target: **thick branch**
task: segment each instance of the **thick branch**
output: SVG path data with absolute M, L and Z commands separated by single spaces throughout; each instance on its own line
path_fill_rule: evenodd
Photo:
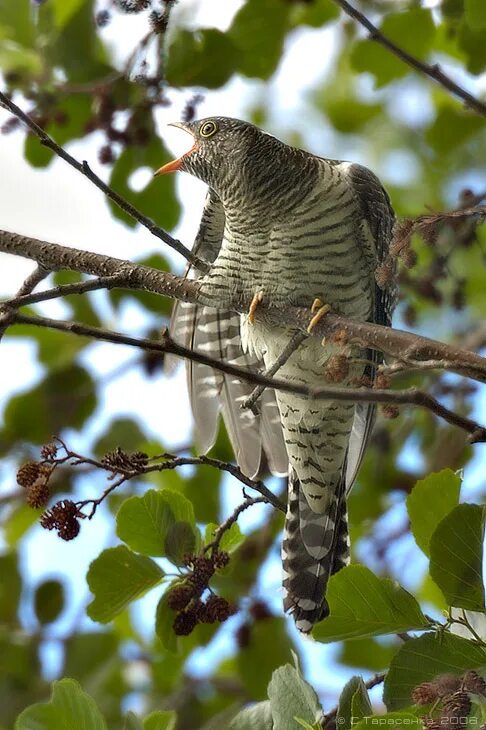
M 47 270 L 72 270 L 101 277 L 117 277 L 119 287 L 148 291 L 189 302 L 198 302 L 199 286 L 196 280 L 184 279 L 162 271 L 127 261 L 46 242 L 5 231 L 0 231 L 0 252 L 10 253 L 35 260 Z M 348 342 L 378 350 L 400 361 L 443 361 L 446 370 L 486 383 L 486 359 L 475 353 L 411 333 L 370 323 L 353 321 L 329 312 L 312 331 L 313 336 L 333 338 L 337 335 L 346 338 Z M 287 307 L 272 307 L 270 302 L 263 301 L 259 306 L 256 314 L 275 326 L 287 325 L 306 333 L 309 322 L 309 310 L 305 308 Z M 250 302 L 242 300 L 238 310 L 241 314 L 247 312 Z
M 349 16 L 356 20 L 369 31 L 371 39 L 382 45 L 405 63 L 424 75 L 432 79 L 457 97 L 461 98 L 469 108 L 486 117 L 486 104 L 468 92 L 443 72 L 438 64 L 431 65 L 421 61 L 396 44 L 386 36 L 364 15 L 345 0 L 334 0 Z
M 111 200 L 129 215 L 147 229 L 153 235 L 161 240 L 180 254 L 188 261 L 196 265 L 203 271 L 207 269 L 207 264 L 196 256 L 178 240 L 174 238 L 164 230 L 155 224 L 151 219 L 144 215 L 119 194 L 111 188 L 93 172 L 86 161 L 80 162 L 59 145 L 28 115 L 4 94 L 0 91 L 0 104 L 9 110 L 26 125 L 38 138 L 41 144 L 50 149 L 74 168 L 85 176 Z
M 179 345 L 170 338 L 166 332 L 162 333 L 160 342 L 139 338 L 135 338 L 116 332 L 72 322 L 64 322 L 41 317 L 34 317 L 16 314 L 16 323 L 50 328 L 116 344 L 122 344 L 150 351 L 170 354 L 207 365 L 221 371 L 255 384 L 297 394 L 311 399 L 341 401 L 386 403 L 398 405 L 415 405 L 428 409 L 449 423 L 468 432 L 471 443 L 486 442 L 486 429 L 476 422 L 448 409 L 430 395 L 415 388 L 399 391 L 392 391 L 380 389 L 326 387 L 314 388 L 268 377 L 225 362 L 214 359 Z

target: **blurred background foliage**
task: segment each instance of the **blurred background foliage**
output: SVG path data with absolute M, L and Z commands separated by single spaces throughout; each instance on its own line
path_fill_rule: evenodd
M 411 216 L 480 202 L 485 193 L 486 121 L 373 41 L 330 0 L 235 0 L 233 17 L 223 29 L 198 24 L 198 1 L 142 0 L 0 0 L 0 68 L 6 90 L 62 145 L 83 140 L 88 160 L 96 158 L 109 184 L 166 229 L 174 229 L 188 200 L 178 200 L 172 177 L 151 184 L 143 174 L 170 159 L 162 141 L 161 118 L 176 100 L 183 100 L 186 119 L 196 117 L 203 98 L 232 85 L 245 91 L 242 115 L 285 140 L 325 156 L 356 160 L 371 166 L 384 181 L 398 216 Z M 49 696 L 48 678 L 73 677 L 96 701 L 110 728 L 121 728 L 126 709 L 168 711 L 143 727 L 173 728 L 177 713 L 177 730 L 224 727 L 233 708 L 251 700 L 265 700 L 271 673 L 298 652 L 307 675 L 320 678 L 317 690 L 327 709 L 337 698 L 325 687 L 330 670 L 345 680 L 354 671 L 368 676 L 387 667 L 401 644 L 397 638 L 363 638 L 338 644 L 333 652 L 310 651 L 282 617 L 279 605 L 278 541 L 283 519 L 267 508 L 245 527 L 246 539 L 235 547 L 229 571 L 218 576 L 214 586 L 241 609 L 226 625 L 201 625 L 174 648 L 167 619 L 158 614 L 158 638 L 129 606 L 103 628 L 85 619 L 86 591 L 76 601 L 57 575 L 40 583 L 17 558 L 41 514 L 27 506 L 14 478 L 17 465 L 38 458 L 38 448 L 56 434 L 82 444 L 84 452 L 100 456 L 115 448 L 159 454 L 167 450 L 136 417 L 116 418 L 93 440 L 85 433 L 88 422 L 99 412 L 104 380 L 85 365 L 91 342 L 52 331 L 17 326 L 7 332 L 6 340 L 29 338 L 42 373 L 35 385 L 8 398 L 0 431 L 0 450 L 5 463 L 0 508 L 2 542 L 0 596 L 0 729 L 8 730 L 22 709 Z M 379 418 L 371 446 L 349 503 L 353 556 L 382 577 L 398 578 L 434 616 L 446 607 L 445 599 L 426 571 L 426 562 L 412 539 L 404 503 L 417 479 L 446 468 L 465 471 L 464 499 L 479 502 L 484 495 L 485 454 L 467 444 L 463 434 L 424 411 L 402 408 L 397 419 Z M 485 346 L 486 230 L 464 220 L 440 225 L 431 241 L 414 235 L 415 266 L 401 269 L 401 299 L 395 324 L 478 350 Z M 484 95 L 486 64 L 486 5 L 476 0 L 361 0 L 359 6 L 390 38 L 419 59 L 438 64 L 468 90 Z M 167 487 L 190 500 L 194 508 L 194 529 L 223 520 L 227 510 L 221 473 L 202 465 L 193 469 L 152 474 L 111 495 L 104 516 L 81 528 L 104 531 L 104 548 L 114 544 L 114 517 L 126 496 Z M 152 334 L 169 320 L 170 302 L 149 294 L 117 291 L 101 296 L 66 297 L 63 317 L 116 328 L 121 312 L 131 305 L 144 320 L 137 334 Z M 485 418 L 485 392 L 477 385 L 433 373 L 397 377 L 397 386 L 421 385 L 459 412 Z M 50 491 L 57 499 L 103 491 L 102 474 L 65 467 L 56 471 Z M 49 167 L 53 154 L 5 114 L 2 133 L 25 135 L 24 156 L 33 168 Z M 161 358 L 137 355 L 129 365 L 153 380 L 154 394 L 163 375 Z M 155 242 L 154 253 L 140 262 L 160 268 L 182 270 Z M 308 42 L 322 55 L 291 69 L 294 47 Z M 190 658 L 210 645 L 205 671 L 193 672 Z M 232 459 L 223 428 L 212 456 Z M 74 274 L 57 273 L 48 280 L 55 285 L 77 280 Z M 138 23 L 127 47 L 126 24 L 136 17 Z M 114 206 L 111 213 L 130 227 L 135 223 Z M 196 453 L 189 433 L 180 453 Z M 115 28 L 123 21 L 126 35 L 117 44 Z M 160 419 L 171 419 L 171 411 L 160 406 Z M 142 727 L 132 715 L 124 727 Z M 58 541 L 52 552 L 74 547 Z M 53 663 L 49 653 L 55 643 L 57 660 Z M 280 493 L 281 484 L 268 480 Z

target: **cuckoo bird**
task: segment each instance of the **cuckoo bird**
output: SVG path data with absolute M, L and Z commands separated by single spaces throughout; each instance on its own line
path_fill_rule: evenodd
M 393 286 L 379 288 L 374 274 L 387 255 L 394 218 L 389 198 L 377 177 L 366 166 L 320 157 L 287 145 L 251 124 L 232 118 L 216 117 L 176 125 L 193 136 L 193 147 L 178 159 L 163 166 L 156 175 L 181 170 L 191 174 L 209 185 L 194 252 L 212 264 L 207 274 L 192 269 L 190 275 L 200 278 L 200 303 L 176 303 L 171 324 L 172 336 L 181 343 L 218 359 L 258 371 L 270 368 L 296 333 L 288 326 L 271 327 L 261 318 L 235 313 L 244 301 L 265 299 L 274 306 L 310 307 L 319 298 L 335 312 L 352 319 L 390 325 L 394 301 Z M 219 412 L 223 417 L 239 466 L 246 476 L 255 478 L 265 463 L 275 475 L 288 475 L 288 503 L 282 548 L 284 609 L 292 614 L 298 629 L 305 634 L 330 612 L 325 596 L 328 578 L 349 562 L 346 498 L 356 477 L 374 421 L 375 409 L 372 404 L 310 399 L 290 393 L 265 389 L 255 410 L 240 408 L 253 389 L 248 383 L 198 363 L 188 363 L 188 381 L 198 445 L 205 453 L 215 443 Z M 292 383 L 318 386 L 326 383 L 326 366 L 342 345 L 308 337 L 280 368 L 278 376 Z M 372 376 L 381 356 L 375 351 L 348 345 L 347 372 L 339 385 L 354 384 L 365 375 Z

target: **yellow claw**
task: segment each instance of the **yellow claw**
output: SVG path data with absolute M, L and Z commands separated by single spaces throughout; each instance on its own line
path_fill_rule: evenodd
M 314 315 L 311 320 L 307 328 L 307 331 L 310 335 L 317 324 L 318 324 L 322 317 L 326 315 L 331 309 L 330 305 L 326 304 L 322 304 L 320 299 L 316 298 L 313 303 L 311 309 L 311 313 Z
M 258 306 L 263 300 L 264 295 L 263 291 L 259 291 L 254 295 L 249 307 L 248 318 L 249 323 L 252 325 L 254 324 L 255 316 Z

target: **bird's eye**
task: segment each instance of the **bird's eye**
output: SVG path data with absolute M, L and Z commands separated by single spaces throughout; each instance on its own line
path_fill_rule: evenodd
M 212 136 L 217 130 L 217 125 L 212 121 L 207 121 L 202 124 L 199 131 L 201 136 L 206 138 Z

